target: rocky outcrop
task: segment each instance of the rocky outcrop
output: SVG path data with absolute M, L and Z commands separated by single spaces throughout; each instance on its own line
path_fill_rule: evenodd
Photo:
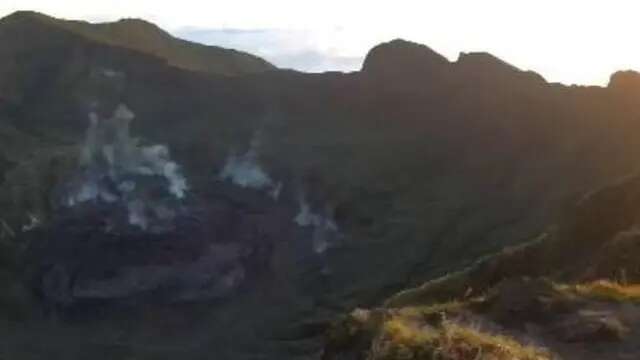
M 628 97 L 633 99 L 637 99 L 640 94 L 640 74 L 636 71 L 626 70 L 628 71 L 619 71 L 615 73 L 611 76 L 610 81 L 608 87 L 622 96 Z
M 362 68 L 363 73 L 373 76 L 389 77 L 400 76 L 420 76 L 429 75 L 438 76 L 449 63 L 446 58 L 424 45 L 419 44 L 399 39 L 396 39 L 389 42 L 378 45 L 371 49 L 365 58 Z
M 200 198 L 197 204 L 184 205 L 189 209 L 173 219 L 171 228 L 158 233 L 149 232 L 135 225 L 114 227 L 118 217 L 127 217 L 128 210 L 120 205 L 101 202 L 83 204 L 68 210 L 60 210 L 56 218 L 48 225 L 26 233 L 31 245 L 28 254 L 34 287 L 47 303 L 65 308 L 84 303 L 126 303 L 155 302 L 164 303 L 211 300 L 228 297 L 262 271 L 269 267 L 275 242 L 295 242 L 297 228 L 291 220 L 295 214 L 295 209 L 287 209 L 265 195 L 245 189 L 247 198 L 252 200 L 241 205 L 228 198 L 213 195 Z M 229 189 L 230 184 L 218 183 L 216 187 Z
M 167 303 L 211 300 L 229 297 L 250 279 L 269 267 L 275 242 L 294 243 L 297 233 L 294 219 L 297 204 L 290 202 L 278 203 L 280 190 L 275 195 L 242 180 L 251 179 L 254 173 L 249 170 L 258 160 L 254 157 L 247 160 L 241 168 L 228 169 L 233 181 L 213 180 L 196 195 L 191 194 L 190 186 L 179 165 L 171 159 L 168 147 L 159 144 L 143 146 L 130 134 L 130 126 L 135 115 L 125 104 L 119 104 L 110 117 L 100 117 L 95 111 L 89 114 L 89 124 L 75 170 L 59 181 L 50 195 L 52 218 L 33 217 L 36 222 L 23 227 L 19 237 L 28 245 L 27 252 L 33 286 L 46 304 L 66 309 L 84 303 L 160 302 Z

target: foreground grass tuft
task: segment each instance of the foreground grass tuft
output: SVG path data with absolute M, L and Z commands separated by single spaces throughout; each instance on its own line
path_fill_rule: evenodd
M 447 321 L 435 326 L 418 326 L 399 318 L 393 318 L 385 323 L 379 336 L 373 343 L 369 353 L 368 360 L 425 360 L 429 359 L 450 360 L 472 360 L 481 359 L 504 360 L 546 360 L 552 358 L 547 352 L 532 346 L 525 346 L 506 336 L 488 334 L 469 327 Z

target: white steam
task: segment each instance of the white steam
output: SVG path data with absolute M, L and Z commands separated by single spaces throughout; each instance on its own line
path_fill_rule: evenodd
M 293 219 L 296 224 L 301 227 L 313 227 L 312 239 L 312 245 L 314 252 L 321 254 L 325 252 L 330 246 L 332 242 L 341 236 L 337 225 L 332 218 L 312 211 L 310 206 L 304 196 L 299 196 L 299 205 L 300 209 L 298 213 Z
M 128 219 L 130 224 L 137 226 L 143 229 L 147 229 L 148 225 L 148 221 L 147 216 L 145 212 L 145 204 L 141 201 L 137 200 L 133 200 L 127 204 L 128 210 Z
M 184 198 L 188 189 L 187 180 L 182 174 L 178 165 L 171 160 L 168 147 L 162 145 L 138 146 L 138 139 L 130 138 L 129 126 L 135 115 L 126 105 L 120 104 L 110 118 L 100 119 L 96 113 L 89 113 L 90 121 L 80 159 L 82 173 L 66 194 L 64 204 L 69 207 L 88 202 L 121 203 L 127 208 L 129 224 L 146 229 L 156 220 L 171 220 L 175 213 L 167 203 L 170 199 L 178 200 Z M 156 194 L 159 187 L 162 191 L 160 195 Z
M 185 194 L 188 189 L 186 178 L 180 173 L 178 165 L 174 162 L 170 160 L 168 148 L 163 145 L 154 145 L 140 148 L 138 162 L 129 170 L 134 173 L 151 176 L 156 175 L 162 176 L 167 179 L 169 185 L 168 189 L 171 194 L 180 199 L 184 198 Z
M 275 186 L 274 185 L 270 191 L 269 190 L 269 195 L 275 200 L 277 201 L 279 198 L 282 191 L 283 186 L 282 182 L 278 182 Z
M 0 240 L 3 240 L 7 238 L 14 238 L 16 235 L 13 229 L 1 218 L 0 219 Z
M 283 186 L 281 182 L 275 182 L 267 172 L 263 169 L 258 160 L 258 150 L 260 146 L 260 133 L 258 132 L 251 141 L 251 145 L 248 151 L 241 155 L 233 154 L 229 155 L 222 170 L 219 175 L 220 179 L 230 181 L 234 184 L 241 187 L 267 191 L 270 196 L 277 201 L 279 198 Z
M 235 155 L 230 155 L 227 160 L 220 174 L 220 178 L 224 180 L 229 180 L 241 187 L 246 187 L 261 190 L 274 187 L 274 183 L 270 176 L 261 168 L 257 161 L 257 152 L 253 149 L 251 149 L 244 154 L 239 156 Z
M 24 224 L 21 229 L 23 233 L 24 232 L 30 231 L 34 229 L 39 227 L 41 224 L 40 218 L 35 215 L 31 213 L 28 213 L 28 219 L 29 217 L 28 223 Z

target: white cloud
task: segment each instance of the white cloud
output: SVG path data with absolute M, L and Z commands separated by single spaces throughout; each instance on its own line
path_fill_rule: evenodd
M 235 29 L 202 29 L 186 28 L 173 32 L 176 36 L 198 42 L 241 50 L 260 56 L 279 67 L 311 72 L 336 71 L 352 71 L 360 69 L 365 54 L 368 49 L 364 48 L 357 54 L 352 54 L 352 49 L 345 47 L 332 46 L 330 40 L 335 38 L 338 45 L 341 31 L 337 30 L 329 32 L 302 30 L 266 29 L 247 30 Z

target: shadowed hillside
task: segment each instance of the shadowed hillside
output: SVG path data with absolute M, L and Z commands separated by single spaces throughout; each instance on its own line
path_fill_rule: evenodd
M 99 23 L 95 24 L 81 21 L 68 21 L 49 17 L 45 15 L 33 12 L 17 12 L 3 19 L 5 29 L 9 26 L 20 26 L 26 23 L 32 26 L 53 26 L 79 34 L 89 39 L 107 44 L 136 50 L 165 59 L 171 65 L 188 70 L 199 71 L 213 74 L 234 76 L 276 69 L 273 65 L 258 57 L 239 51 L 213 46 L 207 46 L 176 38 L 153 24 L 140 19 L 124 19 L 111 23 Z

